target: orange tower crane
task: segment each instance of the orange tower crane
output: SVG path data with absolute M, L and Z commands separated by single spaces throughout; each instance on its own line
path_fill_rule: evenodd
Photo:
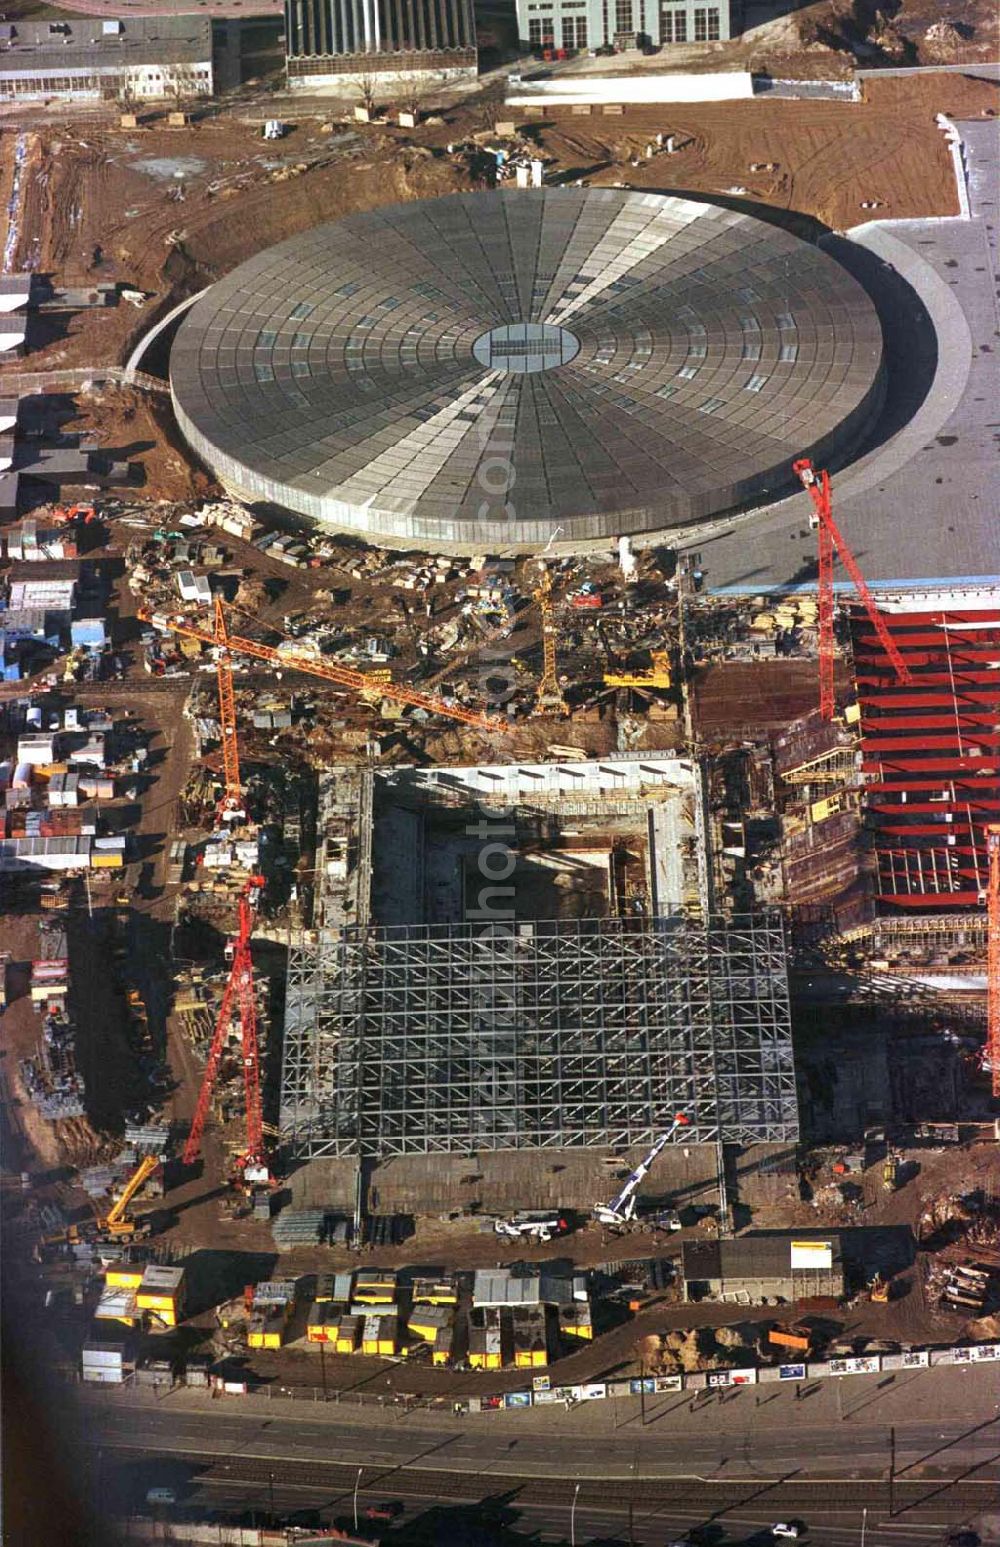
M 244 1076 L 246 1149 L 240 1160 L 240 1169 L 246 1182 L 265 1181 L 269 1179 L 264 1147 L 256 1005 L 250 944 L 259 894 L 264 884 L 263 877 L 256 875 L 249 878 L 240 897 L 238 933 L 234 943 L 232 963 L 208 1055 L 195 1113 L 183 1153 L 183 1164 L 190 1165 L 197 1159 L 227 1036 L 230 1029 L 234 1009 L 238 1006 L 242 1041 L 241 1054 Z
M 1000 1097 L 1000 825 L 992 824 L 987 827 L 987 837 L 989 868 L 987 905 L 988 909 L 987 963 L 988 1002 L 986 1060 L 991 1076 L 993 1097 Z
M 216 595 L 214 616 L 215 626 L 214 638 L 217 648 L 217 678 L 224 779 L 225 787 L 221 810 L 224 819 L 233 820 L 242 814 L 242 789 L 236 721 L 234 684 L 228 630 L 221 598 Z
M 912 680 L 911 674 L 877 608 L 852 552 L 836 524 L 832 512 L 832 493 L 830 476 L 826 470 L 817 471 L 807 457 L 793 462 L 793 470 L 812 499 L 818 536 L 819 581 L 818 587 L 820 683 L 820 709 L 823 720 L 832 721 L 835 713 L 834 678 L 834 659 L 835 655 L 833 573 L 834 549 L 838 552 L 866 610 L 871 622 L 900 682 L 906 684 Z
M 220 658 L 237 653 L 262 661 L 281 670 L 294 670 L 322 679 L 360 694 L 376 687 L 385 698 L 444 716 L 483 731 L 497 733 L 508 729 L 507 721 L 392 683 L 376 683 L 363 673 L 341 665 L 322 661 L 304 653 L 268 645 L 229 633 L 221 603 L 217 598 L 214 632 L 181 615 L 163 615 L 145 607 L 139 610 L 139 617 L 178 634 L 218 647 Z M 235 711 L 231 693 L 231 664 L 228 681 L 230 690 L 224 699 L 221 671 L 219 682 L 220 713 L 222 717 L 224 759 L 227 744 L 231 739 L 235 757 L 236 742 Z M 238 758 L 235 772 L 238 784 Z
M 557 664 L 557 647 L 558 627 L 555 620 L 552 599 L 552 580 L 544 559 L 539 559 L 539 582 L 534 594 L 539 604 L 542 628 L 543 668 L 537 694 L 537 706 L 544 713 L 567 713 L 567 706 L 558 681 Z

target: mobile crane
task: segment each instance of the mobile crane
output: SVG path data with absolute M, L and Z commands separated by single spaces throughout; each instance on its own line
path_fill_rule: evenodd
M 817 471 L 809 458 L 801 458 L 792 463 L 792 469 L 811 498 L 814 508 L 811 524 L 818 532 L 818 591 L 820 690 L 820 709 L 822 720 L 833 721 L 835 714 L 834 675 L 835 663 L 833 569 L 834 549 L 838 551 L 900 683 L 909 684 L 912 676 L 875 604 L 867 585 L 851 550 L 835 522 L 832 509 L 832 487 L 828 470 Z
M 647 1155 L 631 1173 L 618 1194 L 610 1203 L 594 1205 L 594 1217 L 598 1223 L 608 1226 L 621 1226 L 629 1223 L 635 1216 L 638 1189 L 657 1158 L 679 1129 L 690 1124 L 690 1118 L 685 1114 L 679 1113 L 674 1116 L 671 1126 L 657 1137 Z
M 127 1211 L 132 1200 L 160 1164 L 159 1156 L 146 1155 L 142 1159 L 136 1169 L 128 1180 L 123 1190 L 106 1215 L 98 1221 L 98 1229 L 101 1233 L 105 1232 L 114 1238 L 131 1237 L 136 1233 L 136 1224 Z
M 128 1212 L 130 1204 L 136 1195 L 160 1164 L 160 1158 L 154 1155 L 146 1155 L 140 1162 L 126 1182 L 122 1191 L 105 1215 L 99 1215 L 90 1223 L 70 1225 L 64 1238 L 71 1244 L 77 1244 L 86 1239 L 95 1239 L 127 1240 L 148 1232 L 148 1227 L 139 1227 Z

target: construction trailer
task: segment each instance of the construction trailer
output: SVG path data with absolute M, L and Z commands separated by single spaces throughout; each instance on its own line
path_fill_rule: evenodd
M 156 1264 L 150 1264 L 145 1267 L 139 1287 L 136 1293 L 136 1304 L 139 1310 L 148 1314 L 149 1323 L 152 1328 L 165 1329 L 175 1329 L 183 1319 L 185 1307 L 185 1269 L 181 1266 L 171 1266 Z
M 838 1232 L 792 1231 L 699 1241 L 687 1241 L 682 1244 L 682 1270 L 685 1301 L 709 1298 L 751 1304 L 780 1299 L 789 1302 L 816 1297 L 842 1299 L 846 1292 L 845 1266 Z
M 497 1307 L 473 1307 L 468 1316 L 468 1361 L 471 1368 L 492 1371 L 499 1370 L 512 1361 L 512 1331 L 510 1313 Z
M 519 1307 L 512 1310 L 511 1318 L 514 1364 L 516 1369 L 543 1369 L 549 1364 L 549 1343 L 546 1311 L 544 1307 Z

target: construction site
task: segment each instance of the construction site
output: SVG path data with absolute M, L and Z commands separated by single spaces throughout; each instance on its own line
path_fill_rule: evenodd
M 837 1361 L 875 1361 L 860 1373 L 1000 1355 L 1000 545 L 997 538 L 995 80 L 977 70 L 876 75 L 783 48 L 777 22 L 772 56 L 723 42 L 716 66 L 757 72 L 746 100 L 612 101 L 636 60 L 607 75 L 605 106 L 532 106 L 516 77 L 355 101 L 212 86 L 205 109 L 104 101 L 5 102 L 0 120 L 0 190 L 7 213 L 0 328 L 0 1083 L 8 1308 L 33 1359 L 66 1382 L 245 1395 L 278 1389 L 439 1400 L 464 1413 L 657 1379 L 665 1391 L 844 1373 Z M 556 84 L 602 76 L 600 58 L 555 73 Z

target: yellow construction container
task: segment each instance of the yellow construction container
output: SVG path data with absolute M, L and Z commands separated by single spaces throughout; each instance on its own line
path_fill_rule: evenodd
M 287 1330 L 287 1315 L 285 1309 L 280 1308 L 270 1312 L 265 1316 L 252 1318 L 248 1332 L 248 1346 L 252 1348 L 276 1350 L 283 1346 Z
M 349 1354 L 357 1351 L 361 1332 L 362 1321 L 360 1317 L 351 1315 L 341 1317 L 337 1332 L 334 1347 L 335 1352 Z
M 114 868 L 123 868 L 123 857 L 120 853 L 112 852 L 97 851 L 92 853 L 91 858 L 92 866 L 97 869 Z
M 559 1329 L 565 1336 L 583 1340 L 593 1340 L 594 1332 L 590 1304 L 577 1303 L 560 1307 L 559 1316 Z
M 398 1342 L 398 1321 L 395 1315 L 376 1316 L 365 1317 L 362 1339 L 362 1353 L 390 1357 L 396 1355 Z
M 450 1279 L 416 1278 L 412 1287 L 412 1301 L 415 1306 L 425 1304 L 435 1306 L 455 1306 L 458 1302 L 458 1294 L 456 1284 Z M 414 1325 L 411 1318 L 410 1326 Z
M 408 1323 L 409 1330 L 415 1337 L 434 1345 L 443 1332 L 451 1328 L 454 1316 L 454 1308 L 449 1305 L 432 1305 L 420 1304 L 413 1307 Z
M 368 1305 L 393 1304 L 396 1298 L 397 1276 L 394 1272 L 371 1270 L 357 1273 L 351 1301 Z
M 172 1328 L 177 1326 L 183 1317 L 184 1293 L 184 1268 L 150 1264 L 144 1269 L 140 1285 L 136 1293 L 136 1303 L 139 1309 L 150 1313 L 159 1325 Z
M 131 1264 L 119 1264 L 121 1265 L 108 1267 L 105 1277 L 106 1285 L 110 1288 L 120 1288 L 137 1291 L 141 1284 L 145 1267 Z
M 331 1301 L 314 1302 L 307 1313 L 306 1330 L 307 1341 L 325 1343 L 335 1343 L 343 1312 L 339 1306 L 335 1310 Z

